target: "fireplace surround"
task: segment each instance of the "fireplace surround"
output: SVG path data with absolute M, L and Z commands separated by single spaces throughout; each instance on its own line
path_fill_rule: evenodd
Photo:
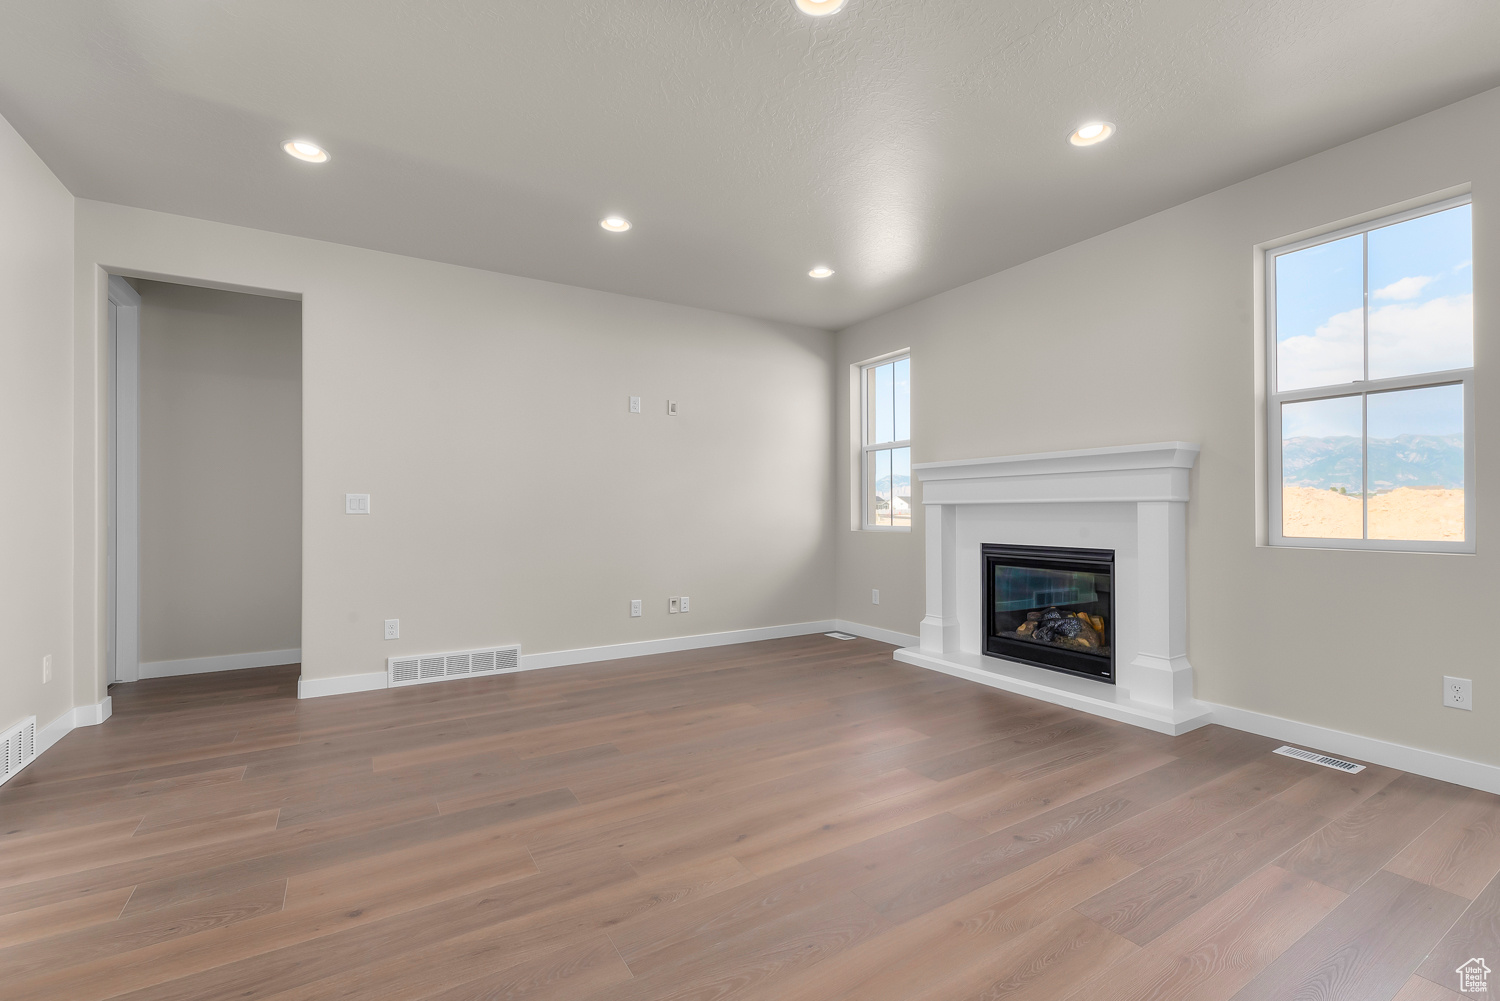
M 1187 655 L 1186 520 L 1191 473 L 1199 446 L 1182 442 L 1159 443 L 914 464 L 924 510 L 927 612 L 920 625 L 919 645 L 895 652 L 898 660 L 1166 733 L 1183 733 L 1209 721 L 1210 709 L 1193 698 L 1193 674 Z M 1056 670 L 985 649 L 984 545 L 1111 550 L 1113 562 L 1110 680 Z

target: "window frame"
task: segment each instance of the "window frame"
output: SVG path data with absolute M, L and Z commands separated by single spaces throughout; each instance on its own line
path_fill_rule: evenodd
M 1282 255 L 1370 232 L 1472 203 L 1472 193 L 1465 193 L 1264 250 L 1266 386 L 1266 453 L 1269 544 L 1277 547 L 1402 552 L 1474 554 L 1476 550 L 1474 367 L 1282 391 L 1277 391 L 1277 361 L 1276 259 Z M 1463 386 L 1465 539 L 1461 541 L 1425 540 L 1342 539 L 1311 537 L 1287 537 L 1282 534 L 1282 408 L 1283 404 L 1352 397 L 1361 398 L 1362 477 L 1368 490 L 1368 397 L 1397 390 L 1429 388 L 1453 385 Z M 1364 267 L 1364 372 L 1369 371 L 1369 330 L 1368 245 L 1366 241 Z M 1368 498 L 1363 498 L 1364 533 L 1368 533 Z
M 906 359 L 910 365 L 911 353 L 908 347 L 858 363 L 855 368 L 859 385 L 860 456 L 857 486 L 859 493 L 860 527 L 862 531 L 909 533 L 912 525 L 881 525 L 872 522 L 873 490 L 867 490 L 866 486 L 870 481 L 869 463 L 874 452 L 911 447 L 911 439 L 877 443 L 869 442 L 871 426 L 868 371 Z M 908 413 L 908 434 L 910 435 L 910 413 Z M 891 490 L 894 496 L 894 483 Z

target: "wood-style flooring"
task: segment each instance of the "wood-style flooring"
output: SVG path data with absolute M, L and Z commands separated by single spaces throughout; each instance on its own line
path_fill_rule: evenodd
M 1377 766 L 1353 776 L 1271 753 L 1277 742 L 1215 726 L 1174 739 L 899 664 L 880 643 L 807 637 L 298 702 L 295 666 L 115 686 L 113 719 L 72 733 L 0 791 L 0 996 L 7 1001 L 206 1001 L 230 999 L 405 1001 L 955 1001 L 1003 999 L 1453 1001 L 1459 964 L 1483 955 L 1500 967 L 1500 798 Z

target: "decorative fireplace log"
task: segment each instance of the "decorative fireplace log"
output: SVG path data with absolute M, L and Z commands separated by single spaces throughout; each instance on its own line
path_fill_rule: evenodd
M 1098 651 L 1103 647 L 1103 617 L 1061 610 L 1055 607 L 1050 607 L 1044 610 L 1027 611 L 1027 621 L 1017 627 L 1014 635 L 1074 648 Z

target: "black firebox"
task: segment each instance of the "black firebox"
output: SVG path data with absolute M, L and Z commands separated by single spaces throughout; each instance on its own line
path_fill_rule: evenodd
M 1114 550 L 986 544 L 982 548 L 985 653 L 991 655 L 1114 684 Z

